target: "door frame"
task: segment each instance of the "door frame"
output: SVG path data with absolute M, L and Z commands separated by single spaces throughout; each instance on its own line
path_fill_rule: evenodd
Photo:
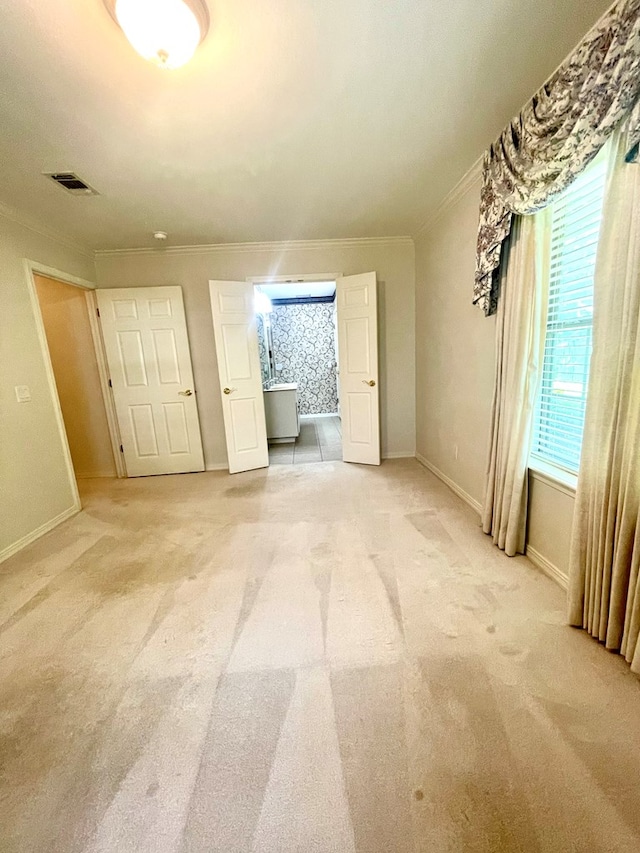
M 74 499 L 74 508 L 79 511 L 81 507 L 76 475 L 71 455 L 46 334 L 45 326 L 39 301 L 34 276 L 39 275 L 68 284 L 84 291 L 99 377 L 99 382 L 106 414 L 109 436 L 117 477 L 122 479 L 127 476 L 120 448 L 120 438 L 113 398 L 108 384 L 109 378 L 97 311 L 97 303 L 95 295 L 96 284 L 90 281 L 30 259 L 23 258 L 26 281 L 48 384 L 59 434 L 61 439 L 67 472 Z
M 335 272 L 331 273 L 318 273 L 298 275 L 294 274 L 274 276 L 248 276 L 245 280 L 255 285 L 274 283 L 280 283 L 293 284 L 305 282 L 322 282 L 335 281 L 343 276 L 343 272 Z M 339 372 L 338 349 L 337 316 L 337 311 L 335 317 L 334 351 L 336 356 L 337 372 Z M 340 417 L 340 399 L 338 395 L 338 416 Z M 339 396 L 339 380 L 338 383 L 338 394 Z
M 287 283 L 294 284 L 304 282 L 327 282 L 334 281 L 338 278 L 343 277 L 343 272 L 334 272 L 332 273 L 321 273 L 298 275 L 291 274 L 287 275 L 249 276 L 245 280 L 255 285 L 273 283 Z
M 343 278 L 343 272 L 333 272 L 331 273 L 318 273 L 295 275 L 297 274 L 281 275 L 255 276 L 247 276 L 246 281 L 251 283 L 255 286 L 262 284 L 277 283 L 294 284 L 304 282 L 327 282 L 331 281 L 336 282 L 338 278 Z M 335 315 L 334 345 L 337 367 L 338 373 L 339 371 L 338 335 L 337 326 L 337 309 Z M 340 417 L 339 381 L 337 382 L 338 392 L 338 417 Z

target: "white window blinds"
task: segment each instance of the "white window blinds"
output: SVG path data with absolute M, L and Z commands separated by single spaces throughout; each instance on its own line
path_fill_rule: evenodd
M 572 472 L 578 472 L 583 432 L 589 369 L 592 343 L 593 299 L 593 282 L 606 175 L 607 160 L 602 152 L 596 159 L 552 205 L 552 214 L 549 283 L 549 302 L 542 379 L 535 420 L 533 454 Z

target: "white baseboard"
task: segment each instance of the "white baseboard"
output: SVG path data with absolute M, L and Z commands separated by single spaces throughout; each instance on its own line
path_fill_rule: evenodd
M 525 550 L 527 558 L 546 575 L 560 585 L 565 591 L 568 587 L 568 576 L 531 546 L 527 545 Z M 422 454 L 416 453 L 417 460 L 451 489 L 457 495 L 480 515 L 482 509 L 481 504 L 473 498 L 453 481 L 425 458 Z
M 0 552 L 0 562 L 2 562 L 15 554 L 36 540 L 79 512 L 81 508 L 79 505 L 74 505 L 55 517 L 24 536 Z
M 395 451 L 382 454 L 381 459 L 391 459 L 414 458 L 416 457 L 415 451 Z
M 205 466 L 205 471 L 218 471 L 223 470 L 228 471 L 228 463 L 210 463 Z
M 482 510 L 481 504 L 473 498 L 450 478 L 442 472 L 434 465 L 430 462 L 421 454 L 416 452 L 415 456 L 418 461 L 446 485 L 459 497 L 480 515 Z
M 568 576 L 530 545 L 526 545 L 525 554 L 530 561 L 546 575 L 556 582 L 566 591 L 568 588 Z

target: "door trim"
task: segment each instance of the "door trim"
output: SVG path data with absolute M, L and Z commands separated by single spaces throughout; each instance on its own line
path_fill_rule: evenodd
M 23 258 L 23 266 L 38 339 L 57 426 L 62 446 L 68 481 L 73 497 L 73 512 L 79 512 L 82 507 L 78 490 L 76 475 L 72 460 L 49 350 L 44 323 L 35 285 L 34 275 L 42 275 L 79 288 L 91 296 L 96 287 L 95 283 L 27 258 Z M 113 411 L 110 395 L 106 394 L 109 386 L 104 387 L 100 374 L 100 384 L 107 417 L 112 447 L 114 442 L 109 417 L 109 411 Z M 118 476 L 127 476 L 124 472 L 120 474 L 122 462 L 114 453 L 114 460 Z M 94 347 L 98 366 L 101 362 L 101 355 L 94 338 Z M 90 323 L 91 325 L 91 311 L 89 311 Z
M 336 281 L 336 279 L 343 276 L 342 272 L 335 272 L 331 273 L 320 273 L 297 275 L 298 274 L 262 276 L 248 276 L 245 281 L 255 284 L 280 283 L 317 282 L 325 282 Z
M 332 281 L 337 284 L 337 280 L 345 275 L 340 270 L 339 272 L 298 274 L 257 276 L 247 276 L 245 280 L 255 286 L 260 284 L 277 283 L 289 283 L 293 284 L 301 282 L 328 282 Z M 337 414 L 340 419 L 341 417 L 340 388 L 338 354 L 338 335 L 337 288 L 336 295 L 334 318 L 334 353 L 336 361 L 336 382 L 338 394 L 338 409 Z
M 102 329 L 99 319 L 96 288 L 86 290 L 85 296 L 88 308 L 90 326 L 93 339 L 102 394 L 105 406 L 109 435 L 118 479 L 127 477 L 124 455 L 120 450 L 122 442 L 117 417 L 112 389 L 109 384 L 110 378 L 102 334 Z

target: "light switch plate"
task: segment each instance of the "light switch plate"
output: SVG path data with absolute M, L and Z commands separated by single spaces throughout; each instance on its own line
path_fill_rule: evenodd
M 15 390 L 16 398 L 18 402 L 27 402 L 31 401 L 31 394 L 29 386 L 23 385 L 15 386 Z

